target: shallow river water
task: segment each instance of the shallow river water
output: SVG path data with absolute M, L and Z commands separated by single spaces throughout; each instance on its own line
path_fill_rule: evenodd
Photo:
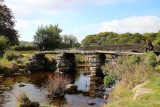
M 32 100 L 40 103 L 41 106 L 46 105 L 51 105 L 61 107 L 99 107 L 103 105 L 104 103 L 104 99 L 96 97 L 85 96 L 81 94 L 70 94 L 65 95 L 65 98 L 58 98 L 51 101 L 47 98 L 46 89 L 44 88 L 43 87 L 49 75 L 54 75 L 54 73 L 50 72 L 40 72 L 42 73 L 37 73 L 29 75 L 21 76 L 10 76 L 0 77 L 0 107 L 16 107 L 17 102 L 17 98 L 22 90 L 23 91 L 26 93 L 30 100 Z M 76 74 L 74 78 L 74 83 L 78 86 L 78 90 L 89 91 L 91 87 L 90 82 L 90 77 L 87 75 L 82 74 L 85 72 L 86 68 L 78 68 L 76 72 Z M 94 102 L 95 104 L 91 106 L 87 103 Z M 21 87 L 20 88 L 20 83 L 22 86 L 22 84 L 25 86 Z

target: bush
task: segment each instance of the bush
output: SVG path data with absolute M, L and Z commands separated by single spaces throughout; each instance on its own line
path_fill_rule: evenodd
M 147 54 L 146 52 L 145 62 L 147 65 L 147 66 L 151 67 L 155 67 L 158 62 L 157 61 L 156 55 L 152 52 L 148 52 Z
M 158 72 L 160 72 L 160 66 L 159 64 L 156 68 L 155 66 L 155 70 Z
M 122 57 L 118 57 L 118 64 L 123 64 L 124 59 Z
M 135 55 L 131 56 L 130 56 L 128 60 L 130 62 L 128 63 L 135 64 L 139 64 L 140 62 L 140 57 Z
M 2 56 L 5 51 L 9 46 L 9 43 L 8 38 L 7 40 L 4 36 L 0 36 L 0 55 Z
M 105 76 L 103 82 L 104 80 L 104 86 L 106 87 L 110 85 L 114 84 L 117 79 L 117 74 L 114 72 L 110 72 L 109 74 Z
M 71 82 L 70 78 L 69 78 L 66 76 L 60 74 L 53 76 L 49 76 L 48 79 L 46 86 L 46 87 L 48 90 L 50 96 L 53 97 L 61 97 L 65 95 L 66 93 L 66 86 Z
M 26 51 L 33 50 L 37 50 L 39 49 L 35 46 L 14 46 L 10 48 L 14 49 L 12 50 L 19 51 Z
M 21 91 L 20 95 L 17 97 L 16 97 L 18 102 L 20 103 L 19 106 L 22 107 L 38 107 L 41 105 L 37 102 L 31 101 L 28 97 L 24 91 Z
M 5 52 L 4 57 L 6 60 L 7 58 L 9 62 L 10 61 L 16 59 L 20 57 L 22 57 L 22 55 L 18 54 L 15 53 L 10 50 L 9 50 Z
M 56 69 L 56 62 L 54 58 L 46 58 L 45 60 L 44 69 L 47 70 L 55 71 Z

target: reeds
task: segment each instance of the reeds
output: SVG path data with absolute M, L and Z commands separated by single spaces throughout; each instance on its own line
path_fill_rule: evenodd
M 48 79 L 46 86 L 46 88 L 47 88 L 49 93 L 48 94 L 52 97 L 61 97 L 65 95 L 66 91 L 66 87 L 71 81 L 72 80 L 68 77 L 67 76 L 58 74 L 58 75 L 53 76 L 49 76 Z

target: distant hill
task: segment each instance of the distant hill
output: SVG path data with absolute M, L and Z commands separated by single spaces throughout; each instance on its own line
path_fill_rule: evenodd
M 21 47 L 22 46 L 34 46 L 34 43 L 33 42 L 23 41 L 19 41 Z

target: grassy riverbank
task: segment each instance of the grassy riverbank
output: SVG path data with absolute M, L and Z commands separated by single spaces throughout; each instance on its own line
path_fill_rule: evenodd
M 160 74 L 154 74 L 148 79 L 148 83 L 142 87 L 152 89 L 152 92 L 150 93 L 145 94 L 136 99 L 133 99 L 135 92 L 133 92 L 133 88 L 130 89 L 126 88 L 120 88 L 120 86 L 118 86 L 118 83 L 111 93 L 115 95 L 113 96 L 118 98 L 114 100 L 113 100 L 103 107 L 160 107 L 160 90 L 159 92 L 160 88 Z
M 138 58 L 127 58 L 121 62 L 121 64 L 116 65 L 114 69 L 116 73 L 118 73 L 119 80 L 116 83 L 114 88 L 113 89 L 109 94 L 109 103 L 104 106 L 105 107 L 160 107 L 160 72 L 157 70 L 155 70 L 159 64 L 159 58 L 157 57 L 151 53 L 147 53 L 146 55 L 140 58 L 140 61 L 136 60 Z M 147 83 L 138 88 L 137 87 L 140 86 L 139 84 L 144 84 L 142 83 Z M 145 93 L 143 90 L 149 90 L 149 91 Z M 134 96 L 138 94 L 136 93 L 139 93 L 140 94 L 136 97 Z M 156 61 L 155 58 L 155 56 L 156 57 Z M 137 88 L 137 90 L 135 90 L 136 88 Z

